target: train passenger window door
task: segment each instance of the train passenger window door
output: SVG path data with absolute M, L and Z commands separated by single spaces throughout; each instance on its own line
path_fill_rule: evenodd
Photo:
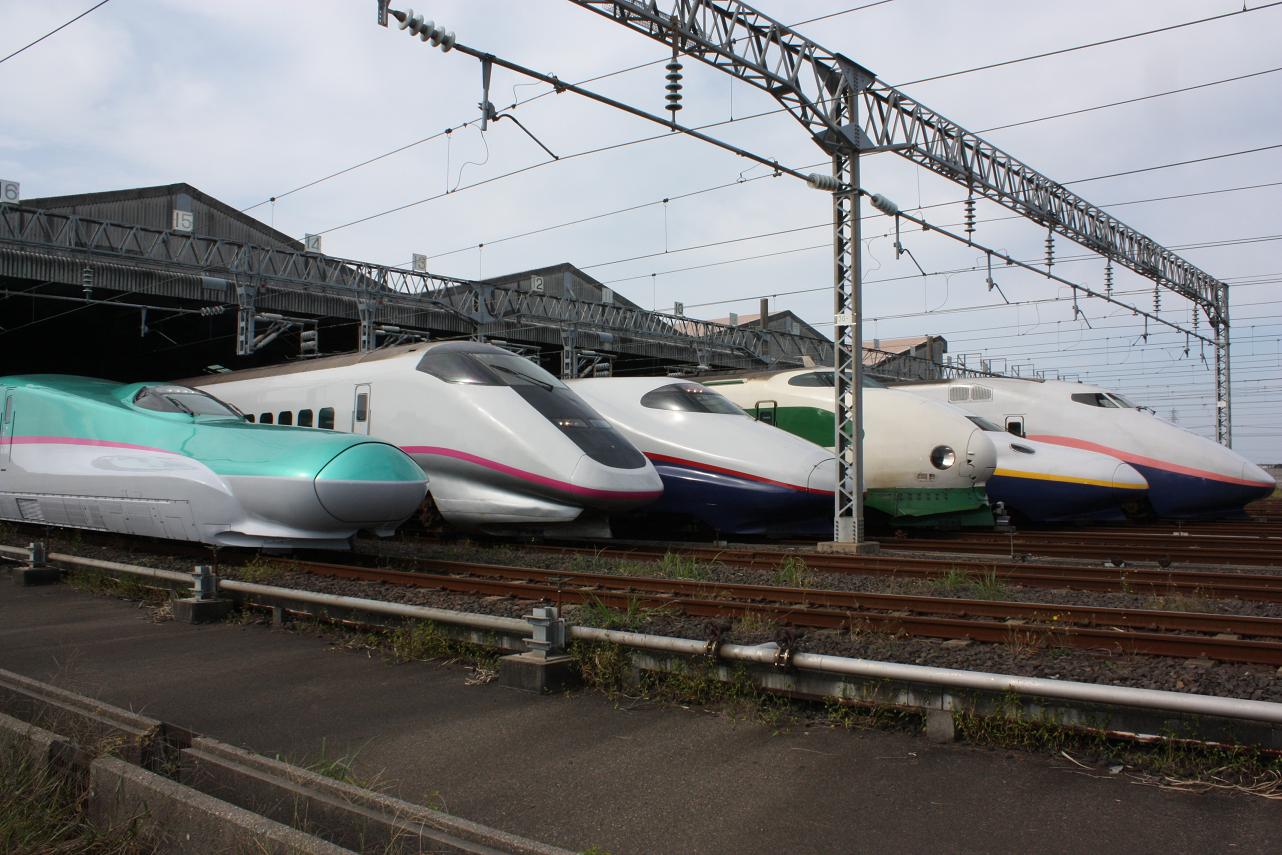
M 277 424 L 282 425 L 293 425 L 293 413 L 289 411 L 283 411 L 278 414 Z
M 324 407 L 319 410 L 318 417 L 318 427 L 321 429 L 333 430 L 335 426 L 335 411 L 333 407 Z
M 1024 420 L 1023 416 L 1005 416 L 1005 427 L 1008 433 L 1020 437 L 1026 437 Z
M 777 421 L 777 401 L 770 400 L 768 401 L 758 401 L 755 406 L 756 414 L 756 420 L 766 424 L 775 425 Z
M 307 427 L 313 427 L 313 411 L 310 409 L 299 410 L 297 422 L 298 426 Z
M 4 398 L 3 413 L 0 417 L 0 464 L 7 464 L 9 460 L 14 429 L 15 414 L 15 403 L 13 390 L 6 390 Z
M 353 414 L 352 433 L 365 435 L 369 434 L 371 388 L 369 384 L 360 384 L 355 387 L 355 396 Z
M 259 423 L 264 424 L 274 424 L 274 418 L 273 414 L 268 412 L 260 413 L 259 419 Z

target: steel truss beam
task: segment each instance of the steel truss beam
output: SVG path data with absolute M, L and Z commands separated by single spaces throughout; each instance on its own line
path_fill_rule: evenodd
M 472 331 L 497 323 L 560 328 L 571 324 L 581 331 L 663 345 L 673 345 L 769 364 L 773 361 L 799 363 L 806 356 L 827 362 L 832 356 L 826 342 L 787 333 L 701 321 L 617 305 L 575 300 L 296 250 L 263 247 L 227 240 L 107 222 L 73 215 L 0 204 L 0 250 L 11 249 L 15 260 L 4 268 L 17 275 L 28 252 L 70 260 L 82 265 L 97 262 L 176 278 L 186 276 L 203 283 L 210 293 L 225 293 L 238 309 L 237 352 L 253 353 L 255 309 L 267 290 L 357 302 L 363 348 L 375 347 L 375 328 L 382 311 L 390 307 L 439 310 L 464 320 Z
M 772 94 L 812 135 L 818 144 L 833 155 L 841 148 L 889 149 L 1126 267 L 1189 300 L 1204 311 L 1216 334 L 1217 440 L 1231 444 L 1231 415 L 1229 379 L 1229 311 L 1227 285 L 1006 153 L 892 86 L 879 82 L 863 88 L 847 71 L 853 62 L 826 49 L 739 0 L 670 0 L 660 12 L 658 3 L 639 0 L 569 0 L 646 36 L 678 49 Z M 851 97 L 859 102 L 860 121 L 846 104 Z

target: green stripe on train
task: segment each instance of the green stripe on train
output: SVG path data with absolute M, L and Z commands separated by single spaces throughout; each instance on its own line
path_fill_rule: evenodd
M 978 487 L 928 489 L 900 488 L 875 488 L 867 491 L 865 507 L 885 514 L 898 524 L 910 525 L 917 521 L 933 524 L 943 521 L 964 525 L 992 526 L 993 522 L 985 491 Z M 759 420 L 769 423 L 830 450 L 834 442 L 834 417 L 831 410 L 815 407 L 789 407 L 746 408 L 746 412 Z M 773 412 L 773 417 L 761 418 L 761 409 Z
M 26 375 L 0 378 L 0 389 L 15 390 L 14 436 L 52 437 L 91 440 L 156 448 L 200 461 L 221 476 L 312 477 L 343 450 L 369 441 L 362 437 L 307 428 L 252 424 L 235 419 L 150 411 L 128 404 L 142 386 L 170 384 L 156 383 L 121 384 L 90 378 L 55 375 Z M 368 478 L 376 481 L 381 475 L 375 474 Z

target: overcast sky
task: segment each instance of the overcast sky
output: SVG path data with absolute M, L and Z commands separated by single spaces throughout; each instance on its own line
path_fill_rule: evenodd
M 432 271 L 464 277 L 491 276 L 569 260 L 643 306 L 667 309 L 680 300 L 693 317 L 755 312 L 761 295 L 832 332 L 830 197 L 723 151 L 570 94 L 546 95 L 513 112 L 561 161 L 554 162 L 512 122 L 500 120 L 483 135 L 475 125 L 481 84 L 480 63 L 375 25 L 375 0 L 289 2 L 114 0 L 0 67 L 5 120 L 0 126 L 0 177 L 20 181 L 25 198 L 186 182 L 293 235 L 320 232 L 330 255 L 406 264 L 414 251 L 428 254 Z M 1282 70 L 1282 30 L 1282 5 L 1121 42 L 904 87 L 915 98 L 1060 182 L 1282 144 Z M 992 359 L 996 369 L 1047 370 L 1117 388 L 1197 433 L 1213 436 L 1212 354 L 1169 330 L 1145 326 L 1123 309 L 1083 298 L 1076 320 L 1068 287 L 1009 268 L 993 272 L 1005 297 L 986 288 L 983 255 L 935 235 L 905 229 L 901 238 L 927 276 L 907 256 L 895 260 L 889 220 L 879 214 L 865 221 L 865 339 L 944 334 L 954 355 Z M 1259 462 L 1282 461 L 1282 320 L 1275 295 L 1282 276 L 1282 148 L 1072 185 L 1075 191 L 1232 286 L 1235 447 Z M 1241 10 L 1241 0 L 1080 0 L 1072 5 L 995 0 L 896 0 L 798 27 L 806 35 L 896 84 Z M 424 11 L 465 43 L 575 82 L 667 57 L 664 47 L 564 0 L 457 0 L 430 3 Z M 825 160 L 799 124 L 778 109 L 766 94 L 686 57 L 683 123 L 727 122 L 707 132 L 796 168 Z M 861 184 L 909 209 L 962 200 L 966 191 L 890 153 L 865 159 Z M 0 57 L 93 6 L 92 0 L 0 0 Z M 997 207 L 981 202 L 975 240 L 1033 262 L 1044 260 L 1044 232 Z M 655 112 L 662 112 L 662 63 L 591 83 L 596 90 Z M 759 0 L 758 9 L 789 24 L 853 8 L 860 0 Z M 1104 265 L 1064 239 L 1056 239 L 1054 273 L 1101 290 Z M 490 99 L 501 109 L 549 90 L 496 69 Z M 1246 75 L 1250 78 L 1011 128 L 986 129 Z M 1141 308 L 1154 309 L 1153 284 L 1119 270 L 1115 288 Z M 1190 305 L 1163 291 L 1160 315 L 1188 325 Z M 954 203 L 921 212 L 939 226 L 960 224 L 963 206 Z M 304 184 L 409 144 L 405 150 L 295 193 Z M 593 217 L 590 221 L 505 240 L 533 230 Z M 579 153 L 651 137 L 656 139 L 592 154 Z

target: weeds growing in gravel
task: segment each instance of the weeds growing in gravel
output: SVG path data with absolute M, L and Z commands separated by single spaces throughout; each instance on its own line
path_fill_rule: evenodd
M 291 570 L 287 566 L 270 558 L 259 555 L 247 563 L 236 568 L 236 577 L 243 581 L 260 584 L 269 584 L 278 580 Z
M 784 587 L 807 589 L 814 585 L 814 577 L 803 558 L 795 556 L 787 556 L 780 564 L 775 573 L 774 578 L 775 584 Z
M 1009 596 L 1009 589 L 998 576 L 996 570 L 992 570 L 976 578 L 974 583 L 976 596 L 981 599 L 988 599 L 993 600 L 1004 599 Z

